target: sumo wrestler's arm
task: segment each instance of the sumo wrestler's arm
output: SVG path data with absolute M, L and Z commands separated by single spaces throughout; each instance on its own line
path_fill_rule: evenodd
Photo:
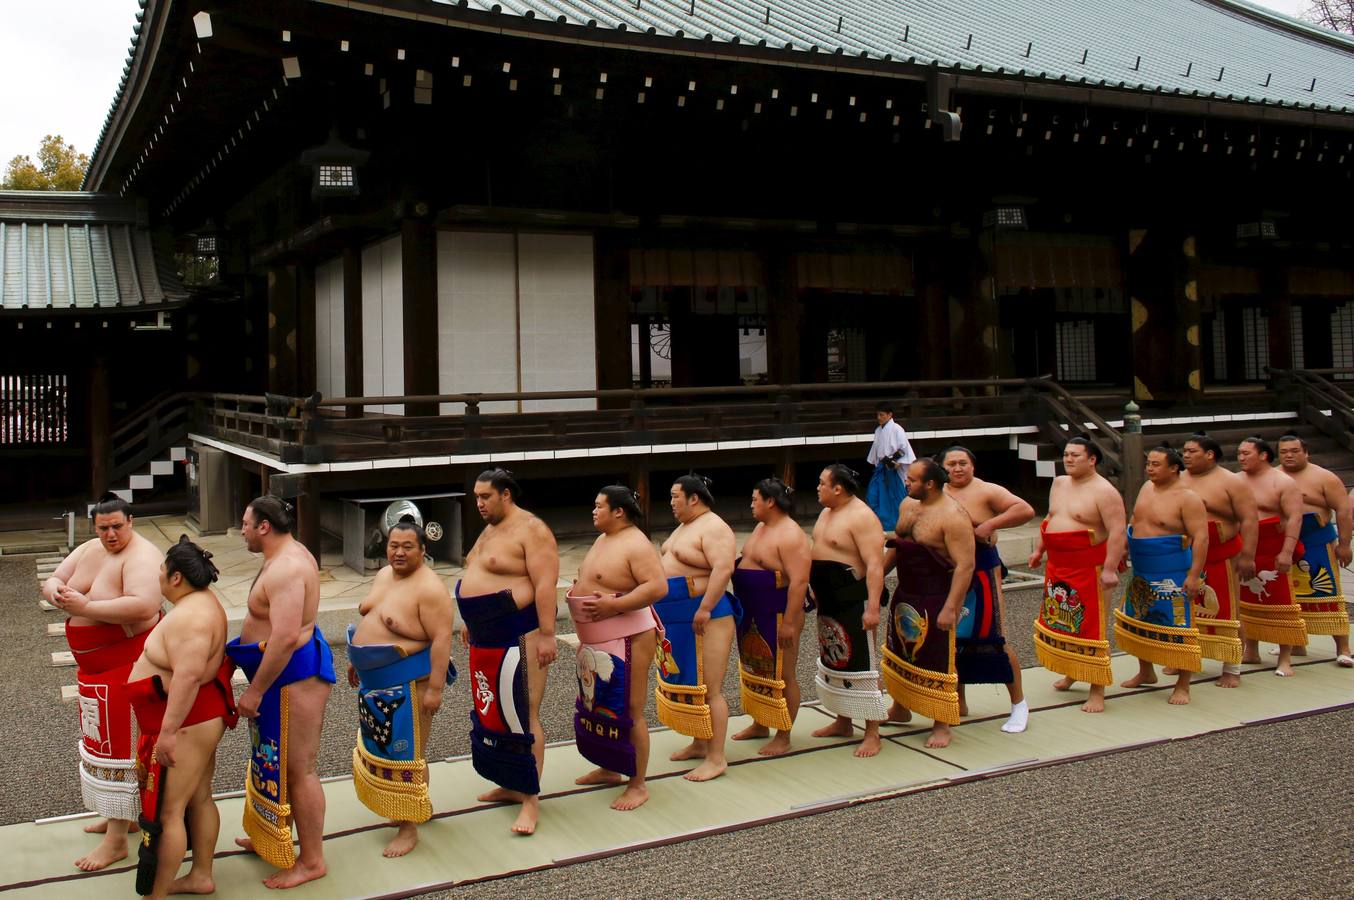
M 269 574 L 265 588 L 269 603 L 269 619 L 270 629 L 262 659 L 254 676 L 237 701 L 237 707 L 240 715 L 250 718 L 256 717 L 263 696 L 285 668 L 298 644 L 302 625 L 305 594 L 305 574 L 295 562 L 290 562 L 286 567 Z
M 76 570 L 80 559 L 91 545 L 99 542 L 97 538 L 82 544 L 63 560 L 49 577 L 44 582 L 41 589 L 43 598 L 54 605 L 54 598 L 58 591 L 64 586 Z
M 1350 501 L 1339 478 L 1332 473 L 1328 473 L 1328 477 L 1324 478 L 1322 486 L 1326 504 L 1333 510 L 1338 532 L 1337 558 L 1342 566 L 1348 566 L 1354 558 L 1354 553 L 1351 549 L 1351 532 L 1354 522 L 1351 517 L 1351 508 Z
M 66 586 L 60 589 L 60 605 L 68 614 L 81 616 L 100 622 L 119 625 L 143 622 L 154 617 L 160 612 L 163 602 L 159 582 L 158 553 L 150 552 L 128 560 L 122 567 L 122 594 L 118 597 L 102 600 L 94 600 Z
M 1003 486 L 987 481 L 991 507 L 998 513 L 974 528 L 974 537 L 984 543 L 990 543 L 995 532 L 1002 529 L 1023 525 L 1034 517 L 1035 511 L 1031 505 Z
M 955 513 L 945 517 L 943 535 L 947 555 L 954 564 L 950 586 L 945 605 L 937 618 L 937 626 L 948 632 L 954 628 L 965 597 L 972 582 L 975 565 L 975 544 L 970 517 L 956 505 Z
M 428 589 L 419 593 L 418 604 L 419 620 L 430 640 L 430 675 L 421 701 L 424 712 L 430 715 L 435 714 L 441 706 L 451 652 L 452 637 L 454 629 L 454 608 L 452 599 L 442 579 L 438 577 L 435 584 L 430 580 Z
M 861 624 L 867 633 L 873 634 L 880 620 L 880 606 L 884 591 L 884 549 L 877 517 L 865 507 L 865 512 L 853 519 L 851 532 L 858 554 L 865 566 L 865 577 L 868 594 Z
M 1229 495 L 1242 539 L 1242 548 L 1236 560 L 1237 577 L 1243 582 L 1248 581 L 1255 576 L 1255 551 L 1258 539 L 1258 507 L 1247 476 L 1238 473 L 1233 475 L 1228 484 Z
M 1038 569 L 1042 564 L 1045 551 L 1042 526 L 1035 535 L 1031 554 L 1028 560 L 1029 569 Z M 1056 504 L 1060 493 L 1060 488 L 1069 477 L 1064 475 L 1055 477 L 1049 492 L 1048 507 L 1049 513 L 1045 518 L 1045 522 L 1057 508 Z
M 1183 586 L 1186 596 L 1192 598 L 1197 594 L 1201 586 L 1201 577 L 1206 561 L 1209 540 L 1208 534 L 1206 509 L 1201 499 L 1191 491 L 1185 491 L 1182 500 L 1181 513 L 1185 528 L 1191 542 L 1191 565 Z
M 1300 538 L 1303 510 L 1303 499 L 1301 490 L 1292 478 L 1283 473 L 1276 473 L 1281 475 L 1278 492 L 1280 513 L 1285 536 L 1282 551 L 1275 557 L 1275 570 L 1281 574 L 1289 572 L 1292 566 L 1294 553 Z
M 605 617 L 648 607 L 662 599 L 667 594 L 667 583 L 660 556 L 645 536 L 636 528 L 631 539 L 633 543 L 627 550 L 625 560 L 636 586 L 621 596 L 612 598 L 603 597 L 597 600 L 596 609 Z M 585 610 L 589 604 L 585 601 Z
M 174 766 L 177 732 L 192 706 L 207 669 L 208 658 L 213 654 L 210 623 L 189 620 L 165 635 L 165 644 L 168 654 L 172 678 L 160 733 L 155 746 L 155 755 L 163 765 Z
M 1101 570 L 1101 585 L 1107 587 L 1117 586 L 1119 582 L 1119 569 L 1127 549 L 1127 516 L 1123 501 L 1118 492 L 1106 482 L 1097 493 L 1096 498 L 1097 510 L 1106 529 L 1106 558 Z
M 733 573 L 737 550 L 736 538 L 730 528 L 706 528 L 701 538 L 701 548 L 710 567 L 705 594 L 693 619 L 692 626 L 695 634 L 703 635 L 713 610 L 727 589 Z
M 803 628 L 805 616 L 805 605 L 811 568 L 811 549 L 807 537 L 796 525 L 790 540 L 785 540 L 779 548 L 780 558 L 789 582 L 787 597 L 787 606 L 778 631 L 778 644 L 783 649 L 789 649 L 794 643 Z
M 536 652 L 537 664 L 542 669 L 548 668 L 554 661 L 557 655 L 557 643 L 555 638 L 559 573 L 559 558 L 556 538 L 542 520 L 534 519 L 530 523 L 524 548 L 527 574 L 532 583 L 539 630 L 536 641 Z

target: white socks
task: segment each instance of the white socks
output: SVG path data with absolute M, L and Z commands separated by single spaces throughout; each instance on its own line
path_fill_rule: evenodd
M 1000 729 L 1005 733 L 1021 733 L 1025 731 L 1028 725 L 1029 711 L 1026 699 L 1012 706 L 1010 716 Z

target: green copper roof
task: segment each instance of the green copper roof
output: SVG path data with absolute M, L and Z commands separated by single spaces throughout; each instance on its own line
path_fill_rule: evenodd
M 133 208 L 111 195 L 76 192 L 0 192 L 0 311 L 30 310 L 101 309 L 152 306 L 184 300 L 185 295 L 163 254 L 157 254 L 150 235 Z
M 431 14 L 440 6 L 462 7 L 586 27 L 630 31 L 700 41 L 749 44 L 810 54 L 836 54 L 972 71 L 995 72 L 1056 81 L 1354 113 L 1354 40 L 1238 0 L 949 0 L 592 0 L 425 0 Z

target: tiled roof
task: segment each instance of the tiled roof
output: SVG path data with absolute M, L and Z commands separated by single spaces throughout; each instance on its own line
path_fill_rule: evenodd
M 46 309 L 104 309 L 155 306 L 187 299 L 163 255 L 155 252 L 150 233 L 138 219 L 134 208 L 104 195 L 72 192 L 0 192 L 0 307 L 3 311 Z
M 1038 79 L 1354 113 L 1354 40 L 1239 0 L 886 0 L 425 0 L 420 4 L 436 17 L 438 8 L 461 7 L 596 29 L 620 30 L 703 41 L 761 46 L 808 54 L 847 56 L 1016 75 Z M 381 7 L 381 2 L 351 6 Z

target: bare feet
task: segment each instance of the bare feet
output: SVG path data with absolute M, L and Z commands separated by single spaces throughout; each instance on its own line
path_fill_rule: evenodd
M 1122 682 L 1120 687 L 1127 688 L 1134 688 L 1148 684 L 1154 684 L 1158 682 L 1158 678 L 1154 673 L 1150 674 L 1140 671 L 1138 674 Z
M 933 725 L 932 732 L 925 745 L 929 749 L 941 749 L 947 747 L 950 743 L 952 736 L 951 728 L 948 724 L 937 722 Z
M 967 717 L 969 714 L 969 709 L 965 698 L 961 698 L 959 705 L 959 713 L 961 717 Z
M 1168 676 L 1175 676 L 1179 674 L 1179 670 L 1177 668 L 1169 666 L 1165 666 L 1162 670 L 1162 674 Z
M 1168 702 L 1173 705 L 1187 705 L 1190 701 L 1190 689 L 1187 683 L 1185 685 L 1177 684 L 1173 690 Z
M 1292 677 L 1295 673 L 1290 663 L 1282 663 L 1276 666 L 1275 673 L 1276 675 L 1282 677 Z
M 628 785 L 623 794 L 610 805 L 612 809 L 620 811 L 628 811 L 633 810 L 644 804 L 648 798 L 648 793 L 646 785 Z
M 732 735 L 730 740 L 739 741 L 748 740 L 768 737 L 770 733 L 767 727 L 755 722 L 746 728 Z
M 778 732 L 774 738 L 757 751 L 759 755 L 769 757 L 781 755 L 789 751 L 791 746 L 789 732 Z
M 528 836 L 534 834 L 537 824 L 539 812 L 539 797 L 532 797 L 529 802 L 524 802 L 522 808 L 512 826 L 512 832 L 519 835 Z
M 235 845 L 251 853 L 256 852 L 251 838 L 246 837 L 235 839 Z
M 264 886 L 273 889 L 285 889 L 293 887 L 324 877 L 327 873 L 327 869 L 323 861 L 316 864 L 306 864 L 299 860 L 289 869 L 278 871 L 263 881 Z
M 176 879 L 171 883 L 168 889 L 168 894 L 210 894 L 215 892 L 215 884 L 212 877 L 191 871 L 186 875 Z
M 696 782 L 706 782 L 718 777 L 724 773 L 727 768 L 727 762 L 723 760 L 718 761 L 707 759 L 696 768 L 683 776 L 685 780 Z
M 1105 709 L 1105 694 L 1103 686 L 1095 685 L 1091 685 L 1088 699 L 1081 707 L 1082 711 L 1088 713 L 1102 713 Z
M 813 731 L 811 736 L 818 737 L 851 737 L 855 733 L 850 719 L 844 719 L 839 717 L 831 724 Z
M 881 740 L 877 729 L 867 730 L 866 734 L 860 745 L 854 750 L 854 755 L 859 758 L 867 758 L 876 756 L 879 752 L 881 747 Z
M 602 768 L 598 768 L 577 778 L 575 783 L 579 785 L 616 785 L 624 783 L 626 779 L 618 773 Z
M 1067 691 L 1071 689 L 1075 683 L 1075 680 L 1069 677 L 1063 677 L 1054 683 L 1052 687 L 1057 691 Z
M 1257 651 L 1248 651 L 1243 654 L 1241 661 L 1242 664 L 1260 664 L 1262 661 Z
M 906 724 L 910 722 L 912 718 L 912 714 L 910 710 L 894 701 L 890 707 L 885 720 L 888 723 Z
M 508 790 L 504 788 L 497 788 L 476 797 L 479 802 L 490 803 L 522 803 L 525 799 L 525 795 L 518 792 Z
M 1240 684 L 1240 675 L 1236 673 L 1223 672 L 1219 678 L 1215 683 L 1215 687 L 1228 688 L 1237 688 Z
M 385 847 L 382 855 L 386 858 L 397 858 L 406 855 L 415 848 L 418 842 L 417 826 L 413 823 L 407 822 L 399 822 L 397 835 Z
M 83 871 L 90 872 L 103 869 L 115 862 L 126 858 L 128 854 L 126 838 L 119 836 L 110 836 L 105 834 L 104 838 L 93 851 L 75 861 L 75 866 Z
M 683 748 L 672 753 L 669 758 L 672 761 L 682 761 L 692 759 L 704 759 L 707 751 L 707 742 L 698 740 L 693 740 L 690 744 Z

